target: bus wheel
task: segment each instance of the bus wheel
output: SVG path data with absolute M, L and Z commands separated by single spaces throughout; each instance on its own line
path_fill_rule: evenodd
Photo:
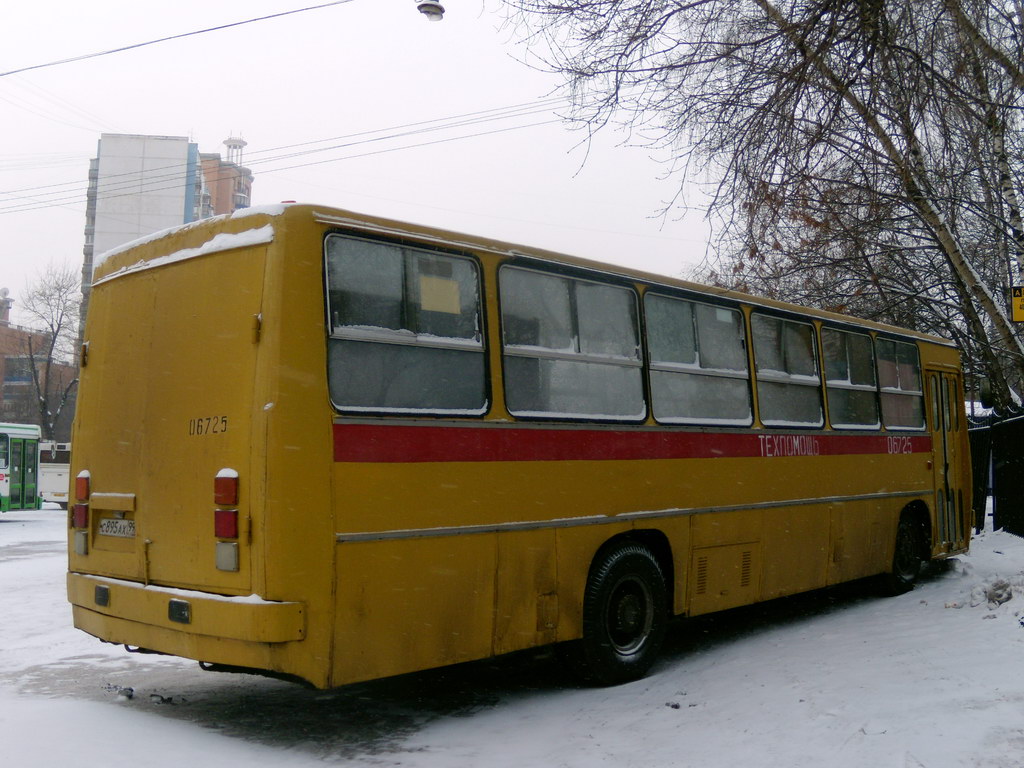
M 667 619 L 667 594 L 664 577 L 656 559 L 646 547 L 636 544 L 624 544 L 599 554 L 592 567 L 584 595 L 582 639 L 570 646 L 570 658 L 576 671 L 587 681 L 603 685 L 615 685 L 640 678 L 647 672 L 657 655 L 665 635 Z
M 912 515 L 904 513 L 901 517 L 898 525 L 892 566 L 891 571 L 885 575 L 884 588 L 889 595 L 899 595 L 911 590 L 917 580 L 925 561 L 923 554 L 925 550 L 924 532 L 920 524 Z

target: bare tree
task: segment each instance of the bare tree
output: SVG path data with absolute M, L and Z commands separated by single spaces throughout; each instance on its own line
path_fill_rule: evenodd
M 694 171 L 715 180 L 711 208 L 719 223 L 717 256 L 705 276 L 734 287 L 784 293 L 784 297 L 951 335 L 969 353 L 971 365 L 991 376 L 1004 406 L 1024 381 L 1024 346 L 1006 311 L 1008 290 L 1024 266 L 1024 229 L 1021 225 L 1021 111 L 1024 105 L 1022 8 L 1012 0 L 505 0 L 512 20 L 543 64 L 564 74 L 574 99 L 575 118 L 591 127 L 621 120 L 654 145 L 673 149 L 682 179 Z
M 44 439 L 56 439 L 58 423 L 67 421 L 68 414 L 74 403 L 74 395 L 78 382 L 75 349 L 81 295 L 79 277 L 75 269 L 65 266 L 51 266 L 41 273 L 27 287 L 21 302 L 21 310 L 27 318 L 26 325 L 37 333 L 25 334 L 24 354 L 31 377 L 34 411 L 32 420 L 40 425 Z

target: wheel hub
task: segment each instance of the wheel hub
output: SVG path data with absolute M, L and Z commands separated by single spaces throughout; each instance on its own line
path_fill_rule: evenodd
M 610 641 L 617 652 L 621 654 L 632 654 L 644 645 L 653 625 L 653 599 L 645 585 L 638 579 L 626 579 L 617 586 L 610 601 L 608 617 L 608 630 Z

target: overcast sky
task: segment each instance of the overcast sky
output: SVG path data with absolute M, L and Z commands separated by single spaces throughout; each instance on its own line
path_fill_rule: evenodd
M 445 0 L 445 20 L 432 24 L 416 11 L 416 0 L 353 0 L 349 3 L 0 78 L 0 287 L 9 287 L 14 298 L 49 264 L 81 264 L 88 164 L 102 132 L 189 136 L 203 152 L 224 152 L 223 139 L 239 134 L 248 142 L 243 162 L 254 171 L 253 203 L 312 202 L 434 225 L 674 275 L 704 257 L 707 232 L 699 214 L 661 218 L 657 213 L 678 187 L 648 150 L 624 145 L 625 135 L 606 132 L 588 145 L 585 135 L 568 127 L 544 101 L 558 96 L 558 80 L 519 63 L 523 54 L 500 28 L 496 0 Z M 0 73 L 317 4 L 316 0 L 179 0 L 173 4 L 119 0 L 4 2 L 0 11 Z M 511 116 L 518 105 L 534 105 Z

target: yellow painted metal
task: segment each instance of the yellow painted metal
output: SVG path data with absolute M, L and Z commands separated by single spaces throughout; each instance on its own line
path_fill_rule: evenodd
M 491 534 L 440 539 L 417 539 L 367 543 L 347 543 L 339 545 L 337 555 L 336 655 L 333 681 L 338 684 L 482 658 L 491 654 L 491 626 L 494 607 L 494 584 L 496 561 L 495 537 Z
M 74 626 L 108 642 L 145 649 L 158 649 L 163 653 L 206 662 L 263 670 L 285 674 L 296 674 L 286 670 L 274 652 L 277 646 L 267 643 L 229 639 L 174 630 L 151 624 L 145 624 L 127 620 L 118 616 L 103 614 L 72 604 Z M 313 683 L 322 687 L 328 683 L 323 676 L 307 678 Z
M 305 634 L 304 606 L 300 603 L 256 601 L 242 597 L 228 597 L 141 585 L 72 573 L 68 575 L 68 600 L 79 608 L 149 626 L 198 635 L 263 643 L 279 643 L 302 640 Z M 172 600 L 187 603 L 189 607 L 189 620 L 187 624 L 169 619 L 169 604 Z M 97 604 L 95 598 L 97 586 L 107 590 L 106 606 Z
M 113 493 L 103 493 L 95 492 L 91 494 L 89 501 L 93 510 L 103 510 L 133 512 L 135 508 L 135 494 L 131 493 L 125 493 L 121 494 Z
M 558 617 L 558 588 L 557 559 L 554 548 L 556 536 L 554 530 L 510 532 L 496 537 L 496 549 L 493 642 L 492 653 L 499 654 L 551 643 L 557 639 Z

